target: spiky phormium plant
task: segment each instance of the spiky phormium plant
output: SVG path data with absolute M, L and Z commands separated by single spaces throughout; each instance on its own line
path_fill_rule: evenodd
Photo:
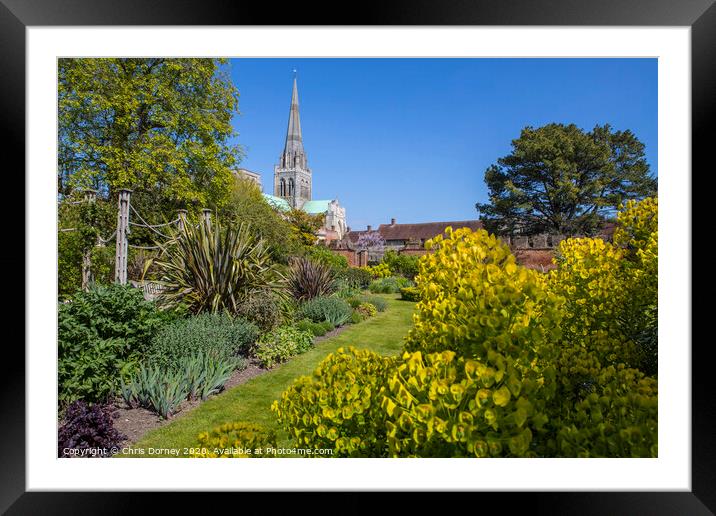
M 222 228 L 220 224 L 209 225 L 202 223 L 197 227 L 187 224 L 173 236 L 172 240 L 162 244 L 162 253 L 154 262 L 158 269 L 163 290 L 157 299 L 159 303 L 166 306 L 186 305 L 191 313 L 210 312 L 214 313 L 226 311 L 235 315 L 241 304 L 251 297 L 268 291 L 281 295 L 285 292 L 285 280 L 271 259 L 265 243 L 251 234 L 248 226 Z
M 288 287 L 294 298 L 299 301 L 306 301 L 321 296 L 325 296 L 330 294 L 335 290 L 334 275 L 331 267 L 321 262 L 311 260 L 304 257 L 291 259 L 288 277 Z

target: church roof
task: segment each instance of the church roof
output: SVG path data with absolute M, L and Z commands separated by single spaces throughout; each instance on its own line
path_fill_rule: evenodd
M 262 193 L 266 201 L 275 208 L 281 211 L 290 211 L 291 208 L 289 204 L 285 199 L 278 197 L 266 193 Z
M 328 207 L 332 200 L 309 200 L 304 203 L 301 208 L 304 211 L 311 214 L 325 213 L 328 209 Z

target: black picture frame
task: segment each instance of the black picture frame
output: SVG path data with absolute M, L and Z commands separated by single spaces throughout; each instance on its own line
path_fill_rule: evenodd
M 326 9 L 325 4 L 295 4 L 286 10 L 261 2 L 201 0 L 0 0 L 0 148 L 6 164 L 13 158 L 12 177 L 18 182 L 13 191 L 31 195 L 31 185 L 26 185 L 20 170 L 24 170 L 25 126 L 25 29 L 30 26 L 143 25 L 422 25 L 691 26 L 692 118 L 692 169 L 714 170 L 707 157 L 716 140 L 714 121 L 716 101 L 716 7 L 713 0 L 456 0 L 449 2 L 410 0 L 383 2 L 370 0 L 357 3 L 342 16 Z M 713 514 L 716 510 L 716 444 L 714 426 L 716 407 L 710 380 L 712 374 L 704 340 L 692 348 L 692 488 L 691 492 L 489 493 L 469 494 L 485 510 L 494 503 L 515 512 L 522 506 L 531 513 L 626 514 Z M 147 504 L 146 496 L 133 493 L 25 493 L 25 434 L 25 355 L 16 338 L 5 341 L 0 396 L 0 510 L 9 514 L 125 514 Z M 208 494 L 193 496 L 188 493 L 160 493 L 164 510 L 189 509 L 193 503 L 207 508 Z M 362 513 L 376 509 L 370 498 L 353 494 L 341 503 L 341 513 Z M 24 244 L 10 253 L 1 253 L 5 272 L 26 270 Z M 5 228 L 5 241 L 25 242 L 24 225 L 17 224 Z M 14 306 L 24 307 L 21 285 L 14 289 Z M 404 512 L 423 498 L 416 496 L 401 504 Z M 250 501 L 242 495 L 237 510 L 246 510 Z M 315 507 L 304 494 L 295 493 L 294 503 L 304 499 Z M 668 343 L 688 347 L 692 342 Z

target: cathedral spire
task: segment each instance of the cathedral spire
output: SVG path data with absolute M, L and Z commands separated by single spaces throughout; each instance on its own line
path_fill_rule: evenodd
M 307 168 L 307 162 L 303 146 L 299 110 L 297 86 L 297 80 L 294 69 L 294 76 L 292 96 L 285 146 L 284 150 L 281 157 L 281 166 L 284 168 L 295 168 L 293 167 Z

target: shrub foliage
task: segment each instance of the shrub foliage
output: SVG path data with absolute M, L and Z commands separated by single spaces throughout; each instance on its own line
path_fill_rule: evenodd
M 195 356 L 199 352 L 220 360 L 224 360 L 239 355 L 247 355 L 250 347 L 260 335 L 257 326 L 241 318 L 233 318 L 226 314 L 216 314 L 207 313 L 178 320 L 166 325 L 158 332 L 152 341 L 147 353 L 147 360 L 169 369 L 174 369 L 182 365 L 187 357 Z
M 387 374 L 391 367 L 394 359 L 380 356 L 372 351 L 340 348 L 337 352 L 328 356 L 310 376 L 301 377 L 282 395 L 281 400 L 273 403 L 272 408 L 279 420 L 299 447 L 332 448 L 335 457 L 383 457 L 386 453 L 385 413 L 380 406 L 381 393 L 385 390 Z
M 286 362 L 289 358 L 307 351 L 313 346 L 313 333 L 308 330 L 304 330 L 291 326 L 284 326 L 277 328 L 271 332 L 263 335 L 256 344 L 253 354 L 260 360 L 263 367 L 270 368 L 279 363 Z
M 267 291 L 281 293 L 284 288 L 284 282 L 263 240 L 255 239 L 247 225 L 223 228 L 218 222 L 212 226 L 202 223 L 198 227 L 188 224 L 168 242 L 161 244 L 163 254 L 154 263 L 159 271 L 159 279 L 163 289 L 158 299 L 161 304 L 169 306 L 185 304 L 192 313 L 227 311 L 232 314 L 238 313 L 240 306 L 253 296 Z
M 115 284 L 107 286 L 95 285 L 86 292 L 78 292 L 70 303 L 60 303 L 58 311 L 58 366 L 59 400 L 62 405 L 78 399 L 93 402 L 106 401 L 119 385 L 120 378 L 130 376 L 138 363 L 140 355 L 145 351 L 152 337 L 172 315 L 158 311 L 154 303 L 145 301 L 141 290 L 130 287 Z
M 371 273 L 366 268 L 352 267 L 338 270 L 335 275 L 339 279 L 343 278 L 359 289 L 367 289 L 372 279 Z
M 320 322 L 329 321 L 334 327 L 344 324 L 349 318 L 352 311 L 350 305 L 342 299 L 337 297 L 317 297 L 305 303 L 299 308 L 298 313 L 300 317 L 309 319 L 315 322 Z
M 283 317 L 280 299 L 268 292 L 263 292 L 252 296 L 238 307 L 237 315 L 244 318 L 257 325 L 261 331 L 266 332 L 281 324 Z
M 86 454 L 81 457 L 105 457 L 111 455 L 112 448 L 118 446 L 126 437 L 113 427 L 113 420 L 116 412 L 111 406 L 96 403 L 89 404 L 81 400 L 77 400 L 68 406 L 65 411 L 63 421 L 59 428 L 58 435 L 58 457 L 72 457 L 74 453 L 80 453 L 84 450 Z
M 377 308 L 371 303 L 364 302 L 355 307 L 355 311 L 361 314 L 364 318 L 368 318 L 373 316 L 377 314 Z
M 385 252 L 382 262 L 385 266 L 386 264 L 392 274 L 398 274 L 410 279 L 413 279 L 418 273 L 418 266 L 419 256 L 403 254 L 400 254 L 393 250 L 389 250 Z
M 291 260 L 288 281 L 289 290 L 297 301 L 305 301 L 333 293 L 335 287 L 334 280 L 334 273 L 330 266 L 322 262 L 316 261 L 306 258 L 300 257 Z
M 267 447 L 276 447 L 276 436 L 274 432 L 260 425 L 243 422 L 221 424 L 209 432 L 203 432 L 198 435 L 198 441 L 193 450 L 192 457 L 199 458 L 238 458 L 261 457 L 274 457 L 274 455 L 265 451 Z
M 420 293 L 418 287 L 406 287 L 400 289 L 401 299 L 408 301 L 416 302 L 420 300 Z
M 390 276 L 377 279 L 371 282 L 369 286 L 370 293 L 381 293 L 394 294 L 399 292 L 401 288 L 413 286 L 413 282 L 412 282 L 406 278 L 399 276 Z

